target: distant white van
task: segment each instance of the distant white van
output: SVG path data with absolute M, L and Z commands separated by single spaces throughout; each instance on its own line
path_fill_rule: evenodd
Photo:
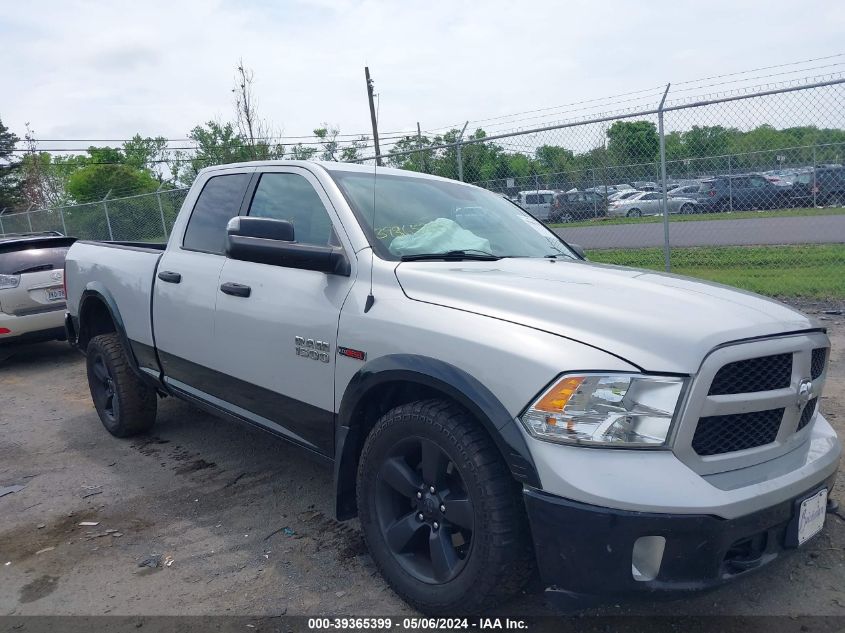
M 555 191 L 549 190 L 532 190 L 530 191 L 519 191 L 516 197 L 516 202 L 535 217 L 541 220 L 548 220 Z

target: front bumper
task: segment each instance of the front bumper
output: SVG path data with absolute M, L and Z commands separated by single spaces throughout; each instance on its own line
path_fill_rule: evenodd
M 524 494 L 541 577 L 552 599 L 619 597 L 646 594 L 672 596 L 712 588 L 767 565 L 792 549 L 787 532 L 795 516 L 796 503 L 825 487 L 832 491 L 835 474 L 800 495 L 759 511 L 733 519 L 725 519 L 709 515 L 664 514 L 610 509 L 571 501 L 533 489 L 526 489 Z M 651 580 L 636 580 L 632 568 L 634 546 L 638 539 L 649 536 L 666 538 L 658 569 Z

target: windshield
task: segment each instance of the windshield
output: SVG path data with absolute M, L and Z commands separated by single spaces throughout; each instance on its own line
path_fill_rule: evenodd
M 345 196 L 378 255 L 385 259 L 396 260 L 417 255 L 448 253 L 457 258 L 461 253 L 499 257 L 538 257 L 560 256 L 578 258 L 555 234 L 519 207 L 500 196 L 479 188 L 455 182 L 379 173 L 375 179 L 373 173 L 337 170 L 331 170 L 332 175 Z

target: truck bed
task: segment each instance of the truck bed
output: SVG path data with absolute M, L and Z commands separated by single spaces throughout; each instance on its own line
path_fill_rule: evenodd
M 66 257 L 67 303 L 68 312 L 74 317 L 78 316 L 83 293 L 87 290 L 101 294 L 118 306 L 127 337 L 131 340 L 153 347 L 153 338 L 150 303 L 157 266 L 165 248 L 165 244 L 130 242 L 106 242 L 78 241 L 71 248 Z

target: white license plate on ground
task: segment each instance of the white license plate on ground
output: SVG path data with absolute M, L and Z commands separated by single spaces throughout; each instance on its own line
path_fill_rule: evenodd
M 824 524 L 826 513 L 828 494 L 828 489 L 823 489 L 816 494 L 804 500 L 800 505 L 799 509 L 797 537 L 799 546 L 814 536 L 822 530 Z
M 65 300 L 65 292 L 63 288 L 56 288 L 54 289 L 47 289 L 47 300 L 52 301 Z

